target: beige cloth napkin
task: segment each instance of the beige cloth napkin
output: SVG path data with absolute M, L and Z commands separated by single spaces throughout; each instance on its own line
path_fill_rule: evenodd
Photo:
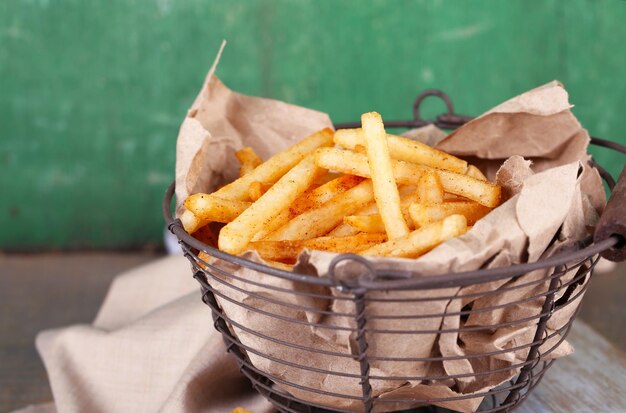
M 198 284 L 192 277 L 188 262 L 183 256 L 170 256 L 121 274 L 115 279 L 93 325 L 78 325 L 41 332 L 37 338 L 36 345 L 46 367 L 56 405 L 41 405 L 31 412 L 60 412 L 89 412 L 93 413 L 120 412 L 195 412 L 228 413 L 237 406 L 242 406 L 255 413 L 267 413 L 275 411 L 270 404 L 254 391 L 247 380 L 239 372 L 234 358 L 226 353 L 221 336 L 213 327 L 210 309 L 202 303 Z

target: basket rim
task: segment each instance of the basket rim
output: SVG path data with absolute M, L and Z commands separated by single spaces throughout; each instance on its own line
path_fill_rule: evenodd
M 317 276 L 302 273 L 286 271 L 255 261 L 221 251 L 198 240 L 185 231 L 180 220 L 174 218 L 171 209 L 171 203 L 175 190 L 175 181 L 168 188 L 163 199 L 163 213 L 168 229 L 177 237 L 179 241 L 189 247 L 205 252 L 213 257 L 276 277 L 292 281 L 347 290 L 363 289 L 368 290 L 401 290 L 424 289 L 439 289 L 453 287 L 460 287 L 519 276 L 535 270 L 557 267 L 573 262 L 586 259 L 610 248 L 620 242 L 615 236 L 600 242 L 593 243 L 591 236 L 567 249 L 548 258 L 529 263 L 517 264 L 505 267 L 458 272 L 452 272 L 424 277 L 416 277 L 414 272 L 387 270 L 383 268 L 376 268 L 375 273 L 378 278 L 364 277 L 349 281 L 336 279 L 328 273 Z M 348 259 L 363 262 L 368 262 L 363 257 L 352 254 L 338 254 L 331 263 L 330 270 L 341 261 Z

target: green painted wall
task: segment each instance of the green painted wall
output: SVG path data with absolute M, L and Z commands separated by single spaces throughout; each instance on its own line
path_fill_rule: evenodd
M 626 143 L 624 121 L 626 52 L 626 2 L 619 0 L 542 1 L 538 0 L 321 1 L 79 0 L 4 0 L 0 6 L 0 248 L 125 247 L 159 242 L 163 228 L 159 208 L 163 191 L 173 177 L 175 139 L 178 126 L 199 87 L 222 38 L 230 41 L 218 72 L 227 85 L 245 93 L 276 98 L 329 112 L 336 121 L 355 120 L 361 112 L 376 109 L 388 118 L 407 118 L 414 95 L 423 88 L 440 87 L 452 96 L 459 113 L 478 114 L 506 98 L 555 78 L 564 81 L 576 106 L 575 113 L 593 134 Z M 598 158 L 616 174 L 625 159 L 598 151 Z M 430 114 L 441 109 L 434 104 Z

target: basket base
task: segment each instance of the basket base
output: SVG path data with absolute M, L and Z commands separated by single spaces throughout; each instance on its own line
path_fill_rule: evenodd
M 240 371 L 250 380 L 253 387 L 264 397 L 274 405 L 279 412 L 284 413 L 341 413 L 345 411 L 313 406 L 302 402 L 289 394 L 277 389 L 273 384 L 270 379 L 249 368 L 244 364 L 240 364 Z M 531 374 L 530 384 L 524 387 L 515 399 L 505 404 L 507 392 L 502 392 L 498 398 L 494 395 L 485 397 L 477 411 L 480 413 L 503 413 L 513 411 L 523 403 L 534 387 L 538 385 L 542 378 L 544 373 L 548 370 L 555 360 L 539 363 L 535 368 L 537 374 Z M 423 407 L 397 411 L 392 413 L 455 413 L 455 411 L 436 406 L 421 406 Z M 503 385 L 500 387 L 510 387 L 517 381 L 518 375 Z

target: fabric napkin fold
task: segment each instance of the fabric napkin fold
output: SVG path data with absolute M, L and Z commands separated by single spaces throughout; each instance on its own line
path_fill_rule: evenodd
M 269 413 L 275 411 L 270 404 L 252 389 L 248 381 L 239 372 L 234 358 L 227 353 L 221 336 L 214 328 L 209 308 L 202 303 L 197 283 L 193 280 L 188 262 L 182 255 L 164 258 L 121 274 L 115 279 L 95 320 L 92 325 L 76 325 L 42 332 L 37 336 L 36 345 L 46 367 L 55 401 L 54 405 L 39 405 L 36 412 L 90 412 L 94 413 L 143 412 L 195 412 L 228 413 L 239 405 L 255 413 Z

